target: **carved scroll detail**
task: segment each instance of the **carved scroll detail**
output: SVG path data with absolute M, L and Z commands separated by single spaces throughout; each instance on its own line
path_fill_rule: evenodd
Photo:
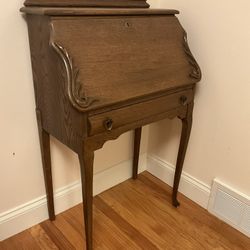
M 188 44 L 187 34 L 185 30 L 183 38 L 184 42 L 183 41 L 184 50 L 188 58 L 189 63 L 192 67 L 192 71 L 189 76 L 192 78 L 197 79 L 199 81 L 201 80 L 202 76 L 202 74 L 200 68 L 191 51 Z
M 67 79 L 66 80 L 66 84 L 67 84 L 66 88 L 67 94 L 71 103 L 77 110 L 81 111 L 85 111 L 93 102 L 97 101 L 97 99 L 89 97 L 87 97 L 85 91 L 84 93 L 83 87 L 79 79 L 79 71 L 80 70 L 75 67 L 74 67 L 72 58 L 69 55 L 66 49 L 54 41 L 54 33 L 53 24 L 51 24 L 51 28 L 50 45 L 56 52 L 63 62 L 63 63 L 65 67 Z

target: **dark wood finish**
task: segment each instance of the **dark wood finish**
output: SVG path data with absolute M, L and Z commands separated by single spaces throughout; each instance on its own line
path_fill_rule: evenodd
M 184 118 L 181 118 L 182 122 L 182 130 L 180 144 L 177 160 L 176 168 L 175 172 L 173 190 L 173 205 L 177 208 L 180 204 L 177 199 L 177 194 L 180 180 L 182 171 L 183 165 L 188 144 L 192 126 L 193 102 L 188 105 L 187 114 Z
M 68 1 L 43 1 L 45 7 L 38 7 L 42 1 L 25 1 L 31 7 L 25 7 L 20 10 L 27 14 L 36 103 L 38 118 L 38 123 L 48 202 L 49 215 L 51 220 L 55 219 L 49 144 L 49 135 L 53 136 L 76 152 L 79 157 L 81 173 L 87 249 L 92 249 L 92 206 L 93 184 L 93 169 L 94 151 L 101 148 L 106 141 L 118 138 L 121 134 L 135 129 L 133 169 L 133 179 L 137 178 L 141 133 L 141 126 L 167 118 L 173 118 L 177 116 L 183 121 L 183 129 L 177 163 L 173 194 L 173 204 L 177 206 L 177 192 L 191 128 L 192 112 L 195 85 L 201 78 L 201 71 L 190 50 L 187 43 L 187 35 L 175 15 L 179 11 L 171 10 L 154 10 L 143 8 L 97 8 L 67 7 Z M 119 1 L 115 2 L 121 7 L 120 3 L 130 4 L 132 0 Z M 63 7 L 48 7 L 64 3 Z M 102 1 L 103 6 L 112 2 Z M 81 1 L 82 4 L 88 4 L 88 1 Z M 92 4 L 101 4 L 97 0 Z M 145 4 L 145 1 L 133 1 Z M 76 1 L 71 4 L 81 3 Z M 34 8 L 31 4 L 38 5 Z
M 183 42 L 185 34 L 176 17 L 172 15 L 167 15 L 163 16 L 156 16 L 151 18 L 143 17 L 86 18 L 54 19 L 51 23 L 51 34 L 50 41 L 52 46 L 58 54 L 66 63 L 66 69 L 72 72 L 73 78 L 69 80 L 68 85 L 73 87 L 67 92 L 72 104 L 79 110 L 84 111 L 91 110 L 137 98 L 143 96 L 147 96 L 175 88 L 189 85 L 196 82 L 196 79 L 190 77 L 190 64 L 184 49 Z M 135 84 L 141 87 L 135 89 Z M 113 90 L 116 89 L 115 96 Z M 72 40 L 73 36 L 77 39 Z
M 36 109 L 37 120 L 39 135 L 41 153 L 42 161 L 44 176 L 46 191 L 47 197 L 47 201 L 49 217 L 51 221 L 55 220 L 54 201 L 53 190 L 52 175 L 51 164 L 50 143 L 50 137 L 48 133 L 43 129 L 42 124 L 42 117 L 41 113 L 39 109 Z
M 172 10 L 152 9 L 144 9 L 136 8 L 138 9 L 133 9 L 123 8 L 117 9 L 111 8 L 113 9 L 105 8 L 101 9 L 101 8 L 67 8 L 63 7 L 59 8 L 51 7 L 52 8 L 44 7 L 23 7 L 20 11 L 29 14 L 43 15 L 54 16 L 109 16 L 138 16 L 147 15 L 151 16 L 160 15 L 174 15 L 180 13 L 176 10 Z
M 85 144 L 84 142 L 81 152 L 78 153 L 79 159 L 81 172 L 82 186 L 82 192 L 84 208 L 83 211 L 84 212 L 85 228 L 86 241 L 87 249 L 92 249 L 92 216 L 93 184 L 93 167 L 94 155 L 94 151 L 90 149 L 89 148 L 87 143 Z
M 193 91 L 191 88 L 190 90 L 184 91 L 150 100 L 140 103 L 103 113 L 89 117 L 89 122 L 90 126 L 89 133 L 91 135 L 98 134 L 106 131 L 108 129 L 104 126 L 104 122 L 110 119 L 114 122 L 112 128 L 115 129 L 136 121 L 145 119 L 145 118 L 157 115 L 179 107 L 186 106 L 193 98 Z M 184 96 L 186 98 L 186 102 L 184 106 L 181 100 Z
M 62 7 L 124 7 L 129 8 L 127 7 L 136 8 L 146 8 L 150 7 L 146 0 L 26 0 L 24 4 L 26 6 L 47 6 L 51 7 L 55 6 Z
M 138 128 L 136 128 L 134 132 L 134 146 L 133 163 L 133 179 L 137 179 L 138 171 L 139 156 L 140 152 L 140 146 L 142 130 L 142 127 Z
M 109 250 L 110 249 L 131 249 L 135 250 L 148 249 L 165 249 L 170 250 L 183 249 L 187 250 L 194 249 L 204 249 L 208 250 L 221 249 L 226 250 L 233 249 L 250 250 L 250 239 L 218 219 L 196 204 L 181 194 L 179 198 L 183 205 L 177 209 L 172 208 L 171 198 L 172 188 L 153 176 L 146 172 L 144 172 L 138 176 L 137 181 L 129 180 L 115 187 L 104 192 L 93 199 L 94 228 L 93 235 L 93 249 Z M 83 236 L 84 228 L 82 224 L 83 219 L 82 208 L 81 204 L 57 216 L 56 220 L 52 222 L 47 221 L 33 227 L 0 243 L 0 250 L 39 249 L 85 249 L 85 240 Z

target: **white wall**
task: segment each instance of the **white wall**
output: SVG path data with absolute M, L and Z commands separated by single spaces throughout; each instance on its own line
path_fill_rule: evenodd
M 201 67 L 203 74 L 203 78 L 197 89 L 194 113 L 194 123 L 184 167 L 185 172 L 211 186 L 213 177 L 217 177 L 243 193 L 250 195 L 250 70 L 250 31 L 249 27 L 250 21 L 250 2 L 245 0 L 233 1 L 223 0 L 219 1 L 181 0 L 151 0 L 151 6 L 158 8 L 172 8 L 180 10 L 179 19 L 188 33 L 190 47 Z M 171 163 L 175 164 L 181 126 L 177 119 L 172 121 L 163 121 L 150 126 L 149 143 L 149 152 Z
M 8 210 L 41 196 L 45 193 L 38 136 L 35 112 L 35 106 L 29 48 L 27 28 L 26 23 L 19 10 L 23 3 L 23 0 L 11 0 L 4 3 L 4 10 L 0 16 L 0 53 L 1 57 L 0 78 L 1 89 L 0 94 L 0 112 L 1 116 L 0 129 L 0 195 L 1 199 L 0 208 L 0 214 Z M 56 140 L 52 138 L 51 144 L 52 148 L 52 160 L 54 181 L 54 185 L 56 189 L 71 183 L 79 179 L 79 166 L 77 156 L 63 145 Z M 132 158 L 132 132 L 121 136 L 118 140 L 109 142 L 105 144 L 103 149 L 96 152 L 94 166 L 95 174 L 128 159 Z M 147 129 L 144 129 L 143 139 L 141 153 L 146 152 Z

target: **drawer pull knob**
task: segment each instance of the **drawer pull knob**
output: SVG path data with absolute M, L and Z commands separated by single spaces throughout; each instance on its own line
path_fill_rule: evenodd
M 108 119 L 104 121 L 104 126 L 107 131 L 111 131 L 113 127 L 113 120 L 112 119 Z
M 183 96 L 180 97 L 180 101 L 181 105 L 186 106 L 188 102 L 188 98 L 187 97 L 183 95 Z

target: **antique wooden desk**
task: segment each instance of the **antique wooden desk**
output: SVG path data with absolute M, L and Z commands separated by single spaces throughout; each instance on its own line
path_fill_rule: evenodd
M 177 192 L 192 123 L 192 116 L 195 84 L 202 78 L 199 66 L 193 57 L 188 46 L 186 34 L 175 15 L 179 12 L 175 10 L 162 10 L 150 9 L 145 0 L 26 0 L 25 5 L 21 10 L 27 15 L 36 102 L 36 109 L 48 203 L 49 219 L 55 220 L 51 168 L 49 135 L 51 134 L 78 154 L 79 158 L 81 171 L 87 248 L 92 250 L 92 196 L 94 151 L 102 147 L 106 141 L 115 139 L 123 133 L 131 130 L 135 130 L 134 145 L 133 178 L 137 179 L 138 162 L 141 132 L 141 126 L 166 118 L 180 117 L 183 127 L 174 180 L 173 195 L 173 205 L 178 207 Z

